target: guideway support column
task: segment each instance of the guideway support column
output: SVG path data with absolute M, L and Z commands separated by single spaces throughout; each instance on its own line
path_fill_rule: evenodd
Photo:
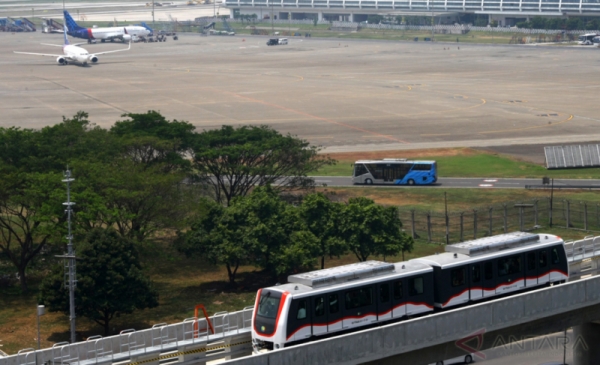
M 600 324 L 591 322 L 589 323 L 585 323 L 581 325 L 573 327 L 574 342 L 573 344 L 573 355 L 574 365 L 595 365 L 600 364 L 600 339 Z

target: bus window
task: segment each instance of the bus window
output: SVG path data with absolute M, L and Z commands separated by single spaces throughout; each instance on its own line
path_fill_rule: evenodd
M 368 173 L 368 171 L 364 164 L 355 164 L 354 172 L 354 176 L 360 176 Z

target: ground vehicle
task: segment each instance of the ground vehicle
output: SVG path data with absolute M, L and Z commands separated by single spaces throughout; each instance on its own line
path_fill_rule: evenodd
M 279 39 L 275 38 L 272 38 L 268 40 L 266 44 L 268 45 L 266 46 L 278 45 L 279 43 Z
M 587 33 L 589 34 L 584 34 L 579 36 L 578 40 L 578 44 L 581 45 L 592 45 L 593 43 L 593 39 L 599 34 L 593 33 Z
M 407 317 L 444 309 L 508 293 L 533 289 L 545 285 L 564 282 L 568 279 L 569 271 L 563 240 L 555 235 L 514 232 L 446 246 L 445 253 L 397 263 L 369 261 L 289 276 L 287 284 L 260 289 L 257 294 L 252 322 L 252 338 L 254 351 L 258 351 L 263 348 L 276 349 L 334 333 L 340 333 L 378 323 L 406 319 Z
M 468 355 L 456 357 L 451 359 L 436 362 L 435 365 L 443 365 L 462 364 L 469 364 L 473 362 L 473 356 L 472 354 L 468 354 Z M 433 365 L 435 364 L 430 364 Z
M 368 185 L 375 184 L 391 184 L 422 185 L 435 183 L 437 180 L 437 163 L 434 161 L 427 161 L 387 158 L 382 160 L 360 160 L 355 162 L 352 180 L 353 184 L 364 184 Z
M 281 45 L 287 45 L 288 43 L 288 39 L 286 38 L 279 38 L 278 40 L 278 44 Z

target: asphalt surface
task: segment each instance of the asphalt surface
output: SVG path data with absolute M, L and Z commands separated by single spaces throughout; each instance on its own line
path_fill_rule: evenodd
M 290 37 L 290 45 L 266 47 L 267 36 L 216 36 L 202 37 L 197 34 L 181 34 L 178 42 L 170 39 L 166 43 L 134 44 L 131 51 L 100 56 L 99 64 L 88 67 L 74 65 L 58 66 L 53 58 L 12 54 L 12 50 L 28 52 L 57 52 L 56 48 L 43 46 L 39 43 L 62 43 L 61 34 L 38 33 L 0 33 L 0 69 L 0 125 L 36 128 L 55 124 L 81 110 L 89 112 L 91 121 L 108 128 L 124 114 L 158 110 L 169 119 L 187 120 L 200 130 L 229 125 L 268 125 L 284 133 L 291 133 L 323 147 L 328 152 L 415 149 L 445 147 L 479 147 L 600 141 L 600 119 L 597 114 L 597 94 L 600 84 L 591 76 L 600 72 L 597 48 L 503 46 L 361 40 L 327 39 Z M 84 45 L 91 53 L 120 48 L 117 44 Z
M 439 178 L 437 183 L 430 185 L 417 186 L 387 185 L 372 185 L 378 187 L 401 188 L 407 188 L 416 189 L 425 187 L 446 188 L 497 188 L 522 189 L 528 186 L 543 186 L 541 179 L 510 179 L 488 178 Z M 600 180 L 580 180 L 563 179 L 559 180 L 554 180 L 554 189 L 575 188 L 583 188 L 600 189 Z M 354 185 L 349 177 L 319 176 L 321 177 L 314 177 L 315 181 L 318 185 L 324 185 L 334 187 L 363 187 L 366 185 Z

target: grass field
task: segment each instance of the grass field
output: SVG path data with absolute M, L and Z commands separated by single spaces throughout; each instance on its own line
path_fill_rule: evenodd
M 543 166 L 520 160 L 510 156 L 503 155 L 466 148 L 456 148 L 454 149 L 438 149 L 423 151 L 382 151 L 362 153 L 347 153 L 329 154 L 339 162 L 333 166 L 327 166 L 314 173 L 314 176 L 351 176 L 354 162 L 359 159 L 377 159 L 393 157 L 427 160 L 436 160 L 438 164 L 438 177 L 473 177 L 522 178 L 541 178 L 545 176 L 557 179 L 600 179 L 600 169 L 582 169 L 548 170 Z

